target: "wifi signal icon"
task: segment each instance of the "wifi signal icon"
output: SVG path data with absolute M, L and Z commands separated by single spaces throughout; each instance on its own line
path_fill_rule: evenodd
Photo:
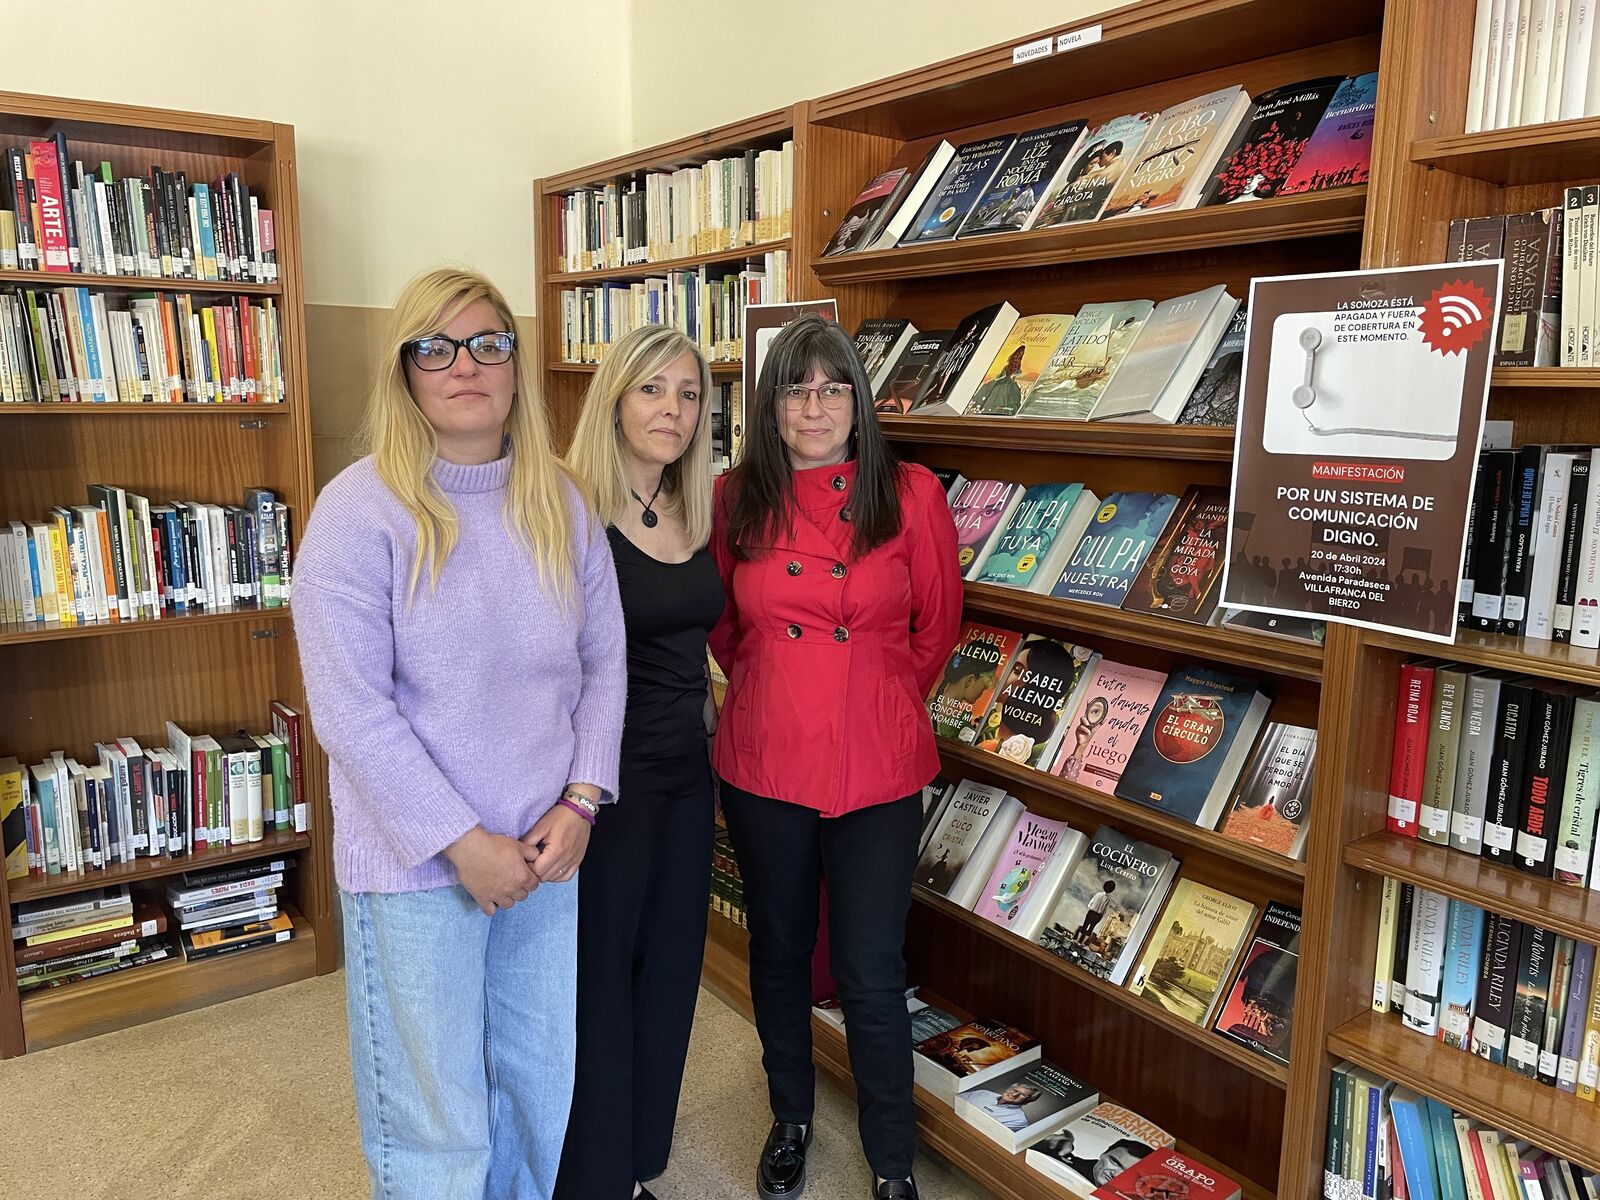
M 1454 337 L 1461 329 L 1477 325 L 1483 320 L 1483 311 L 1467 296 L 1449 294 L 1440 297 L 1439 303 L 1445 335 Z
M 1436 352 L 1444 354 L 1462 353 L 1479 344 L 1488 335 L 1491 304 L 1488 294 L 1474 282 L 1459 278 L 1438 288 L 1423 306 L 1420 314 L 1419 331 L 1425 344 Z

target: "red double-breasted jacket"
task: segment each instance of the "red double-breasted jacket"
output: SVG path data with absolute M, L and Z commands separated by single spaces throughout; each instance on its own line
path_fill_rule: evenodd
M 852 553 L 848 510 L 856 463 L 795 471 L 796 511 L 789 534 L 780 529 L 772 546 L 748 548 L 742 560 L 727 553 L 720 480 L 711 543 L 728 596 L 723 616 L 710 637 L 711 651 L 730 679 L 713 751 L 713 766 L 723 779 L 744 791 L 809 807 L 832 817 L 913 794 L 939 773 L 939 757 L 924 699 L 939 677 L 958 634 L 962 601 L 954 525 L 943 488 L 933 474 L 921 465 L 905 464 L 898 487 L 903 520 L 899 534 L 858 558 Z

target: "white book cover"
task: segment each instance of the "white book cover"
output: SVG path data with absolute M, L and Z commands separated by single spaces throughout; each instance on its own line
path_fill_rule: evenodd
M 1551 66 L 1553 10 L 1559 0 L 1533 0 L 1528 33 L 1529 41 L 1523 75 L 1523 91 L 1519 124 L 1525 125 L 1543 123 L 1545 119 L 1545 103 Z
M 893 249 L 909 228 L 911 222 L 943 175 L 945 170 L 955 153 L 955 147 L 947 141 L 941 141 L 930 153 L 917 178 L 908 190 L 900 204 L 886 222 L 882 231 L 870 246 L 863 246 L 862 250 Z
M 1404 1023 L 1409 1028 L 1430 1037 L 1437 1035 L 1439 1028 L 1439 1006 L 1449 907 L 1448 898 L 1419 886 L 1415 890 L 1406 975 L 1406 996 L 1403 1014 Z
M 1464 132 L 1474 133 L 1493 127 L 1496 87 L 1498 79 L 1502 21 L 1504 16 L 1505 0 L 1478 0 L 1469 81 L 1469 89 Z
M 1517 68 L 1519 52 L 1523 39 L 1519 36 L 1523 28 L 1524 6 L 1531 4 L 1533 0 L 1506 0 L 1502 34 L 1500 73 L 1496 96 L 1496 117 L 1493 128 L 1505 128 L 1515 123 L 1512 118 L 1512 98 L 1520 84 L 1520 75 Z
M 1580 229 L 1582 209 L 1582 187 L 1567 187 L 1564 193 L 1561 292 L 1561 330 L 1558 361 L 1561 367 L 1572 367 L 1578 365 L 1578 340 L 1580 277 Z M 1578 0 L 1586 4 L 1590 0 Z
M 1564 109 L 1570 93 L 1578 106 L 1573 117 L 1580 117 L 1600 115 L 1600 51 L 1594 47 L 1595 26 L 1600 23 L 1600 4 L 1595 0 L 1574 0 L 1574 6 L 1582 8 L 1578 20 L 1572 23 L 1578 26 L 1575 36 L 1574 49 L 1584 57 L 1583 69 L 1579 69 L 1569 61 L 1568 76 L 1577 75 L 1569 90 L 1564 84 Z
M 1548 6 L 1548 0 L 1519 0 L 1517 7 L 1509 94 L 1503 102 L 1506 108 L 1505 126 L 1514 127 L 1524 124 L 1523 112 L 1527 73 L 1534 37 L 1534 24 L 1536 13 L 1541 5 Z
M 1586 509 L 1577 550 L 1579 556 L 1571 638 L 1572 646 L 1582 648 L 1600 648 L 1600 487 L 1591 482 L 1586 498 Z M 1591 451 L 1591 481 L 1600 480 L 1600 448 Z
M 1571 9 L 1576 0 L 1553 0 L 1550 22 L 1551 31 L 1544 110 L 1544 121 L 1554 121 L 1559 119 L 1565 73 L 1566 56 L 1569 44 L 1568 27 Z
M 1556 593 L 1559 576 L 1562 542 L 1567 516 L 1571 468 L 1576 456 L 1566 452 L 1550 452 L 1545 458 L 1528 589 L 1525 637 L 1549 641 L 1552 637 Z
M 948 900 L 970 911 L 981 897 L 984 887 L 1024 808 L 1022 802 L 1013 796 L 1007 795 L 1002 800 L 984 826 L 967 861 L 954 880 L 947 895 Z
M 1555 843 L 1553 878 L 1559 883 L 1575 886 L 1596 882 L 1589 876 L 1590 851 L 1594 841 L 1599 782 L 1594 777 L 1595 757 L 1600 748 L 1600 698 L 1582 697 L 1574 702 L 1567 768 Z
M 1484 821 L 1495 749 L 1501 684 L 1506 675 L 1502 672 L 1482 672 L 1467 676 L 1457 717 L 1461 730 L 1457 754 L 1449 844 L 1458 851 L 1475 855 L 1482 854 Z
M 1161 302 L 1151 313 L 1089 416 L 1092 421 L 1116 420 L 1140 423 L 1174 424 L 1240 302 L 1229 294 L 1225 285 L 1219 284 L 1207 289 Z
M 1012 927 L 1013 932 L 1029 941 L 1035 941 L 1055 909 L 1065 883 L 1081 857 L 1087 844 L 1086 834 L 1069 827 L 1062 835 L 1053 854 L 1032 888 L 1033 892 Z
M 1594 365 L 1594 338 L 1596 311 L 1596 282 L 1600 277 L 1596 256 L 1596 235 L 1600 220 L 1600 189 L 1593 184 L 1582 187 L 1579 226 L 1579 260 L 1578 289 L 1579 293 L 1578 366 L 1587 367 Z

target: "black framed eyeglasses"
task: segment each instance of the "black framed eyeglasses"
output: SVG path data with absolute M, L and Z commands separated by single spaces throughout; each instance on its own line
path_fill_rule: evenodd
M 405 343 L 404 350 L 419 369 L 427 371 L 445 370 L 453 366 L 460 349 L 466 348 L 472 359 L 482 366 L 503 365 L 512 359 L 515 343 L 515 334 L 507 331 L 483 331 L 460 340 L 441 334 L 425 336 Z

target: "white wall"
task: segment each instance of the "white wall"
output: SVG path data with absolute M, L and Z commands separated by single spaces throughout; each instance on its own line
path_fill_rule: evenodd
M 307 301 L 311 304 L 386 307 L 412 273 L 447 260 L 483 270 L 500 284 L 517 312 L 532 312 L 531 179 L 620 152 L 626 144 L 629 0 L 474 0 L 460 5 L 427 0 L 71 0 L 50 7 L 0 0 L 0 17 L 9 33 L 2 86 L 11 90 L 240 115 L 289 123 L 296 127 Z
M 1048 28 L 1056 28 L 1123 4 L 1094 0 L 813 0 L 801 6 L 770 0 L 633 0 L 630 143 L 645 147 L 808 98 L 820 96 Z

